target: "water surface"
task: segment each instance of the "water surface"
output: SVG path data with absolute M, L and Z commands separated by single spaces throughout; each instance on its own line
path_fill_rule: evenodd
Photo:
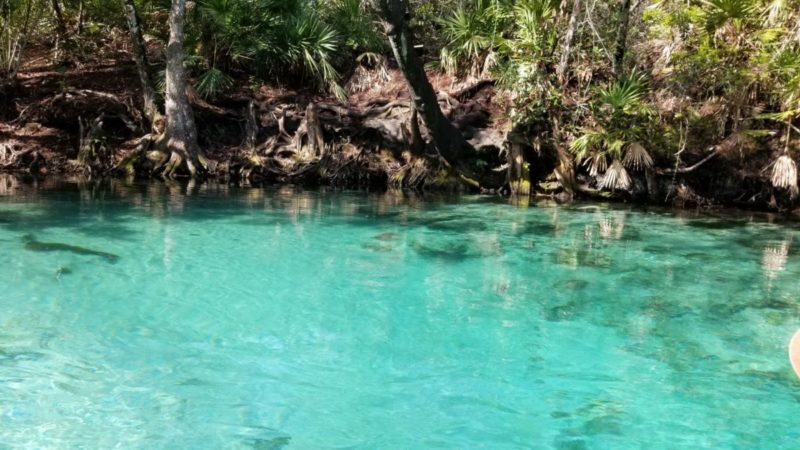
M 800 324 L 800 239 L 795 226 L 762 217 L 696 214 L 595 205 L 515 207 L 495 198 L 424 198 L 394 194 L 339 193 L 156 184 L 99 186 L 66 184 L 49 189 L 7 185 L 0 207 L 0 448 L 254 448 L 265 449 L 380 448 L 707 449 L 798 448 L 800 381 L 794 379 L 786 357 L 787 340 Z

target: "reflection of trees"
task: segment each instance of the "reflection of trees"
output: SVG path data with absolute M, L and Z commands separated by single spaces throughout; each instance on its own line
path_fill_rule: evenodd
M 613 239 L 618 240 L 622 239 L 624 232 L 626 213 L 626 211 L 618 211 L 602 212 L 598 211 L 597 216 L 600 237 L 605 240 Z
M 352 222 L 359 221 L 371 222 L 392 217 L 402 222 L 423 208 L 432 208 L 450 200 L 451 196 L 433 196 L 394 190 L 379 193 L 347 192 L 322 187 L 310 190 L 302 187 L 288 185 L 257 187 L 244 187 L 212 182 L 203 183 L 155 180 L 112 179 L 91 181 L 79 178 L 46 177 L 40 180 L 32 177 L 22 178 L 0 173 L 0 196 L 10 197 L 12 202 L 32 200 L 40 214 L 60 222 L 59 226 L 71 226 L 69 218 L 89 209 L 104 220 L 121 225 L 130 214 L 159 218 L 169 217 L 205 220 L 228 218 L 238 215 L 251 216 L 266 213 L 275 218 L 284 218 L 297 227 L 304 221 L 336 218 Z
M 761 265 L 766 278 L 771 288 L 771 281 L 778 277 L 780 272 L 784 270 L 787 262 L 790 248 L 791 238 L 789 237 L 780 242 L 778 245 L 766 245 L 763 251 L 762 263 Z
M 19 190 L 21 183 L 17 178 L 9 174 L 4 174 L 0 173 L 0 196 L 7 196 L 14 195 Z

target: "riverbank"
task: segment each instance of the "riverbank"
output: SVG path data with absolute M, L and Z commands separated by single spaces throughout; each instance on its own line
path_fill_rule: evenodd
M 767 144 L 748 150 L 748 158 L 737 157 L 737 143 L 724 142 L 708 152 L 686 146 L 676 155 L 654 153 L 653 167 L 629 172 L 629 188 L 610 191 L 600 189 L 601 176 L 581 164 L 571 169 L 575 181 L 565 186 L 558 154 L 566 144 L 553 138 L 543 144 L 541 131 L 513 128 L 508 114 L 511 105 L 509 94 L 489 80 L 458 81 L 441 73 L 429 73 L 443 111 L 476 150 L 464 163 L 472 177 L 467 182 L 422 142 L 428 140 L 424 129 L 415 128 L 403 74 L 389 65 L 358 67 L 345 84 L 349 94 L 346 102 L 313 90 L 261 85 L 237 88 L 212 100 L 190 95 L 208 168 L 207 177 L 217 182 L 254 184 L 279 183 L 377 189 L 400 188 L 430 191 L 470 191 L 524 197 L 542 197 L 560 200 L 591 199 L 693 208 L 728 207 L 789 213 L 797 208 L 797 198 L 772 186 L 767 171 L 775 156 L 775 149 Z M 149 138 L 140 109 L 136 69 L 127 52 L 120 50 L 77 66 L 56 66 L 36 57 L 22 68 L 15 83 L 2 88 L 3 113 L 0 117 L 0 167 L 3 172 L 41 177 L 81 175 L 95 180 L 108 177 L 152 178 L 152 170 L 159 162 L 143 150 Z M 720 151 L 725 144 L 733 149 Z

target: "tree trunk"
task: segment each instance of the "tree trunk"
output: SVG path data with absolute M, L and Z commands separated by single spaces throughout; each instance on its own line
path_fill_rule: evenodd
M 79 36 L 83 33 L 84 25 L 85 13 L 85 9 L 84 0 L 80 0 L 79 3 L 79 10 L 78 17 L 77 32 Z
M 184 52 L 184 25 L 186 9 L 186 0 L 172 0 L 169 18 L 170 35 L 166 52 L 166 97 L 165 101 L 166 119 L 166 126 L 164 134 L 159 140 L 159 146 L 163 146 L 171 154 L 163 173 L 169 177 L 173 177 L 184 167 L 192 179 L 205 173 L 204 159 L 200 152 L 197 140 L 197 135 L 193 113 L 186 92 L 186 83 L 183 66 Z
M 556 70 L 558 78 L 561 83 L 566 83 L 566 75 L 572 50 L 572 46 L 576 32 L 577 32 L 579 15 L 582 7 L 582 0 L 574 0 L 572 9 L 562 47 L 559 63 Z
M 12 48 L 11 61 L 9 62 L 8 71 L 5 75 L 6 80 L 10 81 L 15 80 L 21 64 L 23 53 L 29 39 L 32 9 L 34 1 L 27 2 L 28 3 L 21 33 L 18 37 L 14 48 Z M 5 26 L 9 26 L 10 19 L 10 15 L 9 15 Z
M 562 143 L 564 142 L 561 132 L 559 119 L 555 115 L 551 117 L 551 125 L 553 132 L 554 142 L 557 152 L 559 163 L 554 172 L 557 179 L 564 189 L 565 193 L 572 199 L 577 191 L 577 182 L 573 159 Z
M 613 65 L 614 74 L 618 79 L 622 74 L 624 59 L 627 48 L 627 39 L 628 35 L 631 5 L 631 0 L 624 0 L 620 10 L 619 21 L 615 43 L 615 49 Z
M 423 120 L 438 151 L 447 162 L 455 167 L 463 164 L 463 158 L 475 151 L 450 121 L 445 117 L 440 108 L 436 94 L 425 72 L 423 63 L 414 49 L 414 40 L 413 35 L 405 20 L 406 10 L 406 4 L 404 0 L 379 0 L 379 8 L 390 44 L 400 69 L 404 75 L 411 95 L 414 106 Z
M 133 55 L 137 68 L 141 84 L 143 105 L 143 112 L 145 116 L 150 123 L 151 128 L 155 131 L 157 122 L 161 115 L 156 102 L 156 92 L 153 85 L 149 70 L 149 65 L 140 20 L 135 5 L 134 0 L 124 0 L 123 4 L 125 11 L 130 32 L 133 51 Z
M 510 192 L 512 196 L 530 196 L 531 192 L 531 184 L 529 166 L 524 156 L 524 152 L 521 144 L 509 138 L 507 160 L 508 167 L 507 172 L 507 181 L 509 185 Z
M 64 18 L 63 13 L 59 0 L 52 0 L 52 5 L 56 20 L 57 31 L 62 42 L 66 39 L 67 30 L 66 23 Z

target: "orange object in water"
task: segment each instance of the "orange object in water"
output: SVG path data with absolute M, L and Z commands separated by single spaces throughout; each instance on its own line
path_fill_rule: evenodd
M 800 330 L 798 330 L 793 336 L 790 342 L 789 347 L 789 358 L 793 368 L 798 377 L 800 377 Z

